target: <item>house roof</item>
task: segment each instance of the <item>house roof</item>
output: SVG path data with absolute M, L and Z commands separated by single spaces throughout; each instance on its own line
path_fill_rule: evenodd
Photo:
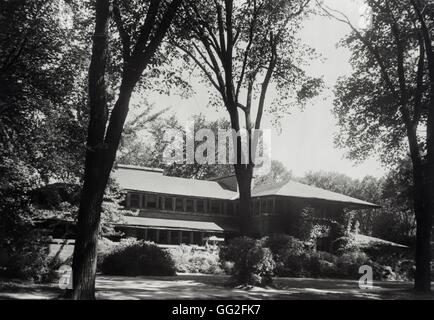
M 294 181 L 288 181 L 290 182 L 270 185 L 261 185 L 253 188 L 252 193 L 252 197 L 272 196 L 280 196 L 298 198 L 319 200 L 356 206 L 361 207 L 367 207 L 378 208 L 378 205 L 348 196 L 312 186 Z
M 158 193 L 198 197 L 221 199 L 225 199 L 229 200 L 237 196 L 237 192 L 231 191 L 223 188 L 218 182 L 214 181 L 191 179 L 167 176 L 163 175 L 162 171 L 152 171 L 148 168 L 138 169 L 139 167 L 134 168 L 123 166 L 119 166 L 112 175 L 123 189 Z
M 395 247 L 405 248 L 409 248 L 408 246 L 389 241 L 378 238 L 356 233 L 351 233 L 353 234 L 355 243 L 360 246 L 366 246 L 378 244 L 382 244 L 389 245 Z
M 223 185 L 216 181 L 211 181 L 165 176 L 164 177 L 162 169 L 156 169 L 132 166 L 118 165 L 117 169 L 114 171 L 113 176 L 122 189 L 166 194 L 219 199 L 232 200 L 238 199 L 238 192 L 232 191 L 223 187 Z M 373 208 L 378 208 L 378 205 L 348 196 L 294 181 L 288 181 L 290 182 L 268 185 L 260 185 L 252 189 L 252 197 L 277 196 L 325 201 L 332 203 L 338 203 L 356 207 Z
M 118 224 L 119 226 L 138 227 L 160 228 L 180 230 L 199 231 L 217 232 L 230 231 L 237 231 L 233 226 L 226 226 L 220 225 L 214 222 L 195 221 L 187 220 L 163 219 L 142 217 L 130 216 L 124 216 L 123 218 L 126 222 Z

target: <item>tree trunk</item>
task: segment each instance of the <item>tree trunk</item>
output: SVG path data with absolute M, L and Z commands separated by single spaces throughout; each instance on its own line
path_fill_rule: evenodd
M 172 1 L 163 17 L 158 29 L 146 48 L 137 52 L 133 58 L 129 58 L 128 64 L 129 68 L 124 70 L 118 98 L 112 110 L 107 128 L 108 112 L 106 97 L 106 88 L 104 78 L 106 70 L 108 45 L 108 26 L 111 14 L 110 0 L 96 0 L 96 21 L 92 52 L 92 58 L 89 70 L 89 95 L 90 117 L 88 132 L 84 180 L 78 217 L 76 240 L 73 259 L 73 269 L 74 299 L 94 299 L 96 263 L 97 259 L 97 245 L 100 221 L 101 207 L 105 190 L 115 159 L 129 107 L 132 92 L 142 73 L 157 50 L 167 31 L 181 2 L 177 0 Z M 143 30 L 139 41 L 135 47 L 144 47 L 155 22 L 155 16 L 152 23 Z
M 432 175 L 426 165 L 424 166 L 420 157 L 417 145 L 416 135 L 416 131 L 408 131 L 408 137 L 413 170 L 413 183 L 414 187 L 413 194 L 413 204 L 416 220 L 416 249 L 415 256 L 416 268 L 414 288 L 419 292 L 426 292 L 430 291 L 431 283 L 431 239 L 432 217 L 432 203 L 431 199 L 432 191 L 430 193 L 430 175 Z
M 113 109 L 110 123 L 107 132 L 103 147 L 89 150 L 86 155 L 86 167 L 80 207 L 78 215 L 77 234 L 73 263 L 74 299 L 94 299 L 96 266 L 97 258 L 97 246 L 102 202 L 105 190 L 115 159 L 121 136 L 122 131 L 128 111 L 132 88 L 128 86 L 122 85 L 120 91 L 120 95 Z
M 414 287 L 417 292 L 429 292 L 431 289 L 431 232 L 432 225 L 431 221 L 431 214 L 429 210 L 425 210 L 420 212 L 416 212 L 416 221 L 417 225 L 416 234 L 416 270 Z
M 418 191 L 423 198 L 424 208 L 423 212 L 416 212 L 416 220 L 417 224 L 416 237 L 416 265 L 415 290 L 419 292 L 427 292 L 431 291 L 431 244 L 432 222 L 432 216 L 434 212 L 434 53 L 432 45 L 432 36 L 425 20 L 424 13 L 420 10 L 416 1 L 412 0 L 412 4 L 416 12 L 416 14 L 421 25 L 421 33 L 425 46 L 425 53 L 428 63 L 428 70 L 430 82 L 430 87 L 428 111 L 427 122 L 427 131 L 426 135 L 427 139 L 427 153 L 426 162 L 423 168 L 423 190 Z
M 95 299 L 95 279 L 97 256 L 97 248 L 99 227 L 100 221 L 101 206 L 105 187 L 100 188 L 102 184 L 101 177 L 101 170 L 92 160 L 99 157 L 98 153 L 87 157 L 93 164 L 87 171 L 82 192 L 82 197 L 78 214 L 77 233 L 73 258 L 73 285 L 74 289 L 73 296 L 74 299 L 84 299 L 86 300 Z
M 426 181 L 423 167 L 413 164 L 413 175 L 414 193 L 413 197 L 414 203 L 414 210 L 416 218 L 416 250 L 415 255 L 416 269 L 414 287 L 416 292 L 426 292 L 430 291 L 431 283 L 430 269 L 431 257 L 431 248 L 430 244 L 431 238 L 431 227 L 429 202 Z
M 253 166 L 251 165 L 235 164 L 235 170 L 238 184 L 239 192 L 239 224 L 240 234 L 245 236 L 252 235 L 251 216 L 252 209 L 251 206 L 251 187 L 253 172 Z
M 108 117 L 106 95 L 105 74 L 107 62 L 108 40 L 108 28 L 110 17 L 110 0 L 97 0 L 96 5 L 96 20 L 91 63 L 89 69 L 89 98 L 90 118 L 88 130 L 84 180 L 78 216 L 76 240 L 73 257 L 73 284 L 74 290 L 73 299 L 94 299 L 97 244 L 102 200 L 107 179 L 102 179 L 104 140 L 105 128 Z
M 431 69 L 430 76 L 431 83 L 430 94 L 430 99 L 427 124 L 427 158 L 426 163 L 423 168 L 423 189 L 418 191 L 421 195 L 423 199 L 423 211 L 416 213 L 416 221 L 417 225 L 416 234 L 416 266 L 415 285 L 414 287 L 417 292 L 431 292 L 431 250 L 432 222 L 434 210 L 434 73 Z M 434 57 L 430 55 L 431 61 Z M 429 62 L 434 65 L 434 61 Z M 430 67 L 434 69 L 434 66 Z

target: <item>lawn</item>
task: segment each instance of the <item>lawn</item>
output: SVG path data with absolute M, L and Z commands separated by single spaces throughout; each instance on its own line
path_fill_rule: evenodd
M 434 299 L 434 295 L 416 295 L 411 291 L 412 283 L 404 282 L 374 282 L 374 287 L 368 291 L 359 289 L 357 281 L 347 280 L 321 279 L 291 278 L 280 278 L 275 280 L 275 288 L 260 288 L 256 287 L 250 288 L 242 287 L 234 288 L 228 285 L 228 277 L 224 276 L 189 274 L 181 274 L 174 277 L 142 277 L 98 276 L 96 285 L 97 289 L 97 299 L 130 299 L 134 300 L 141 299 L 375 299 Z M 38 285 L 24 282 L 0 281 L 0 299 L 57 299 L 62 298 L 63 291 L 58 288 L 56 284 Z

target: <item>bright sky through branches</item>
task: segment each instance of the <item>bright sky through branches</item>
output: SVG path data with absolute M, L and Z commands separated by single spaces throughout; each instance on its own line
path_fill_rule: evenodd
M 321 16 L 315 16 L 306 20 L 300 33 L 302 41 L 315 49 L 323 58 L 311 61 L 307 70 L 312 75 L 324 77 L 325 88 L 321 95 L 311 101 L 303 111 L 293 107 L 290 114 L 285 114 L 281 122 L 281 131 L 272 129 L 271 152 L 272 158 L 280 161 L 297 176 L 301 176 L 310 171 L 336 171 L 354 177 L 362 177 L 366 175 L 380 176 L 384 174 L 384 170 L 376 159 L 371 159 L 357 165 L 352 161 L 344 158 L 345 150 L 335 149 L 333 142 L 333 135 L 337 133 L 336 119 L 332 116 L 333 87 L 338 77 L 351 73 L 351 67 L 348 62 L 350 55 L 348 50 L 336 47 L 337 42 L 349 32 L 349 28 L 341 23 Z M 229 118 L 223 107 L 218 113 L 212 108 L 206 108 L 209 96 L 207 87 L 197 81 L 197 78 L 192 77 L 191 82 L 196 92 L 192 98 L 183 99 L 176 95 L 165 96 L 154 93 L 147 97 L 148 101 L 155 104 L 156 109 L 171 108 L 170 112 L 176 113 L 180 121 L 186 122 L 194 114 L 202 113 L 212 121 L 220 117 Z M 366 11 L 359 0 L 326 0 L 325 2 L 329 7 L 338 9 L 346 14 L 357 25 L 363 26 L 366 22 Z M 274 120 L 264 112 L 263 128 L 272 128 L 272 120 Z M 271 101 L 274 93 L 271 89 L 266 101 Z

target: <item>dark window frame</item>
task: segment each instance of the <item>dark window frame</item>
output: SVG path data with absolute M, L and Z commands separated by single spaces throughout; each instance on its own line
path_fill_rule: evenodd
M 146 205 L 146 208 L 151 209 L 157 209 L 158 207 L 158 196 L 153 194 L 147 194 L 145 195 L 146 203 L 145 201 Z M 156 200 L 152 203 L 154 203 L 154 206 L 149 206 L 149 197 L 152 197 Z
M 184 200 L 183 198 L 175 198 L 175 211 L 182 212 L 184 212 L 185 211 Z M 181 203 L 182 205 L 182 206 L 179 210 L 178 204 Z
M 141 208 L 141 196 L 143 196 L 139 193 L 130 193 L 130 208 L 134 208 L 138 209 Z M 133 201 L 134 202 L 137 201 L 137 205 L 133 205 Z M 136 199 L 132 199 L 136 197 L 138 198 Z
M 173 198 L 171 197 L 165 197 L 165 210 L 172 211 L 174 211 L 173 204 Z M 169 203 L 169 208 L 168 206 Z
M 194 204 L 194 200 L 192 199 L 186 199 L 185 202 L 185 211 L 188 212 L 195 212 Z M 191 204 L 191 207 L 189 207 L 189 204 Z
M 203 213 L 205 213 L 206 212 L 205 207 L 206 209 L 206 201 L 203 199 L 197 199 L 196 202 L 196 212 Z

